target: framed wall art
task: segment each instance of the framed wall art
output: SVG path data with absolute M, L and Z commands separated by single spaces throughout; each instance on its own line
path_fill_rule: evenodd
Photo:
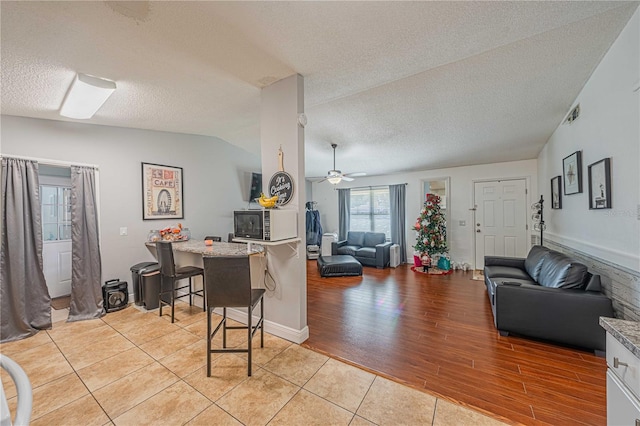
M 142 183 L 143 205 L 143 220 L 170 219 L 180 219 L 184 218 L 183 204 L 183 168 L 147 163 L 142 163 Z
M 561 176 L 557 176 L 551 179 L 551 209 L 561 209 L 562 207 L 561 181 Z
M 563 159 L 563 171 L 564 193 L 565 195 L 569 195 L 578 193 L 582 193 L 582 168 L 581 151 L 577 151 Z
M 611 181 L 610 158 L 605 158 L 588 166 L 589 196 L 589 209 L 608 209 L 612 207 L 611 188 Z

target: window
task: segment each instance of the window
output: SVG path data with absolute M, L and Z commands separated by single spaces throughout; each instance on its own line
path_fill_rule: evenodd
M 390 219 L 390 196 L 388 187 L 380 187 L 376 188 L 351 189 L 350 194 L 350 231 L 364 231 L 381 232 L 385 233 L 387 241 L 391 238 L 390 228 L 391 224 Z
M 40 185 L 42 225 L 43 241 L 50 241 L 71 240 L 71 221 L 70 198 L 70 187 Z

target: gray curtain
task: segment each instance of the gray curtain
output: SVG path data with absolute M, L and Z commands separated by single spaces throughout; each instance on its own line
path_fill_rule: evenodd
M 99 318 L 104 315 L 103 301 L 101 283 L 101 260 L 98 236 L 98 219 L 97 215 L 95 173 L 93 168 L 87 167 L 71 166 L 71 221 L 72 243 L 72 273 L 70 311 L 67 322 Z
M 41 216 L 39 194 L 38 166 L 37 162 L 10 158 L 2 158 L 2 230 L 0 254 L 0 303 L 1 307 L 0 324 L 0 341 L 4 342 L 21 339 L 36 334 L 38 330 L 51 328 L 51 300 L 43 274 Z
M 390 197 L 390 208 L 391 230 L 391 241 L 400 246 L 400 259 L 401 263 L 407 263 L 406 246 L 406 200 L 406 184 L 400 184 L 398 185 L 389 185 Z
M 346 239 L 350 224 L 350 189 L 338 189 L 338 198 L 339 220 L 339 240 L 341 241 Z

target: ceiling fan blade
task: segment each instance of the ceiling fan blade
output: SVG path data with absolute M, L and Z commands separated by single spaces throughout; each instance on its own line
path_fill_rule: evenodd
M 359 177 L 366 176 L 367 173 L 365 172 L 355 172 L 353 173 L 348 173 L 343 175 L 343 176 L 352 177 Z
M 342 175 L 342 180 L 345 181 L 349 181 L 347 182 L 354 181 L 354 179 L 345 175 Z

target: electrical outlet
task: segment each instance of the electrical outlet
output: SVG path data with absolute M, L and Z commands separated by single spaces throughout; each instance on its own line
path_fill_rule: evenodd
M 459 226 L 466 226 L 466 221 L 464 220 L 460 220 L 459 222 Z
M 122 236 L 126 236 L 128 235 L 128 231 L 127 227 L 120 227 L 120 231 L 119 235 Z

